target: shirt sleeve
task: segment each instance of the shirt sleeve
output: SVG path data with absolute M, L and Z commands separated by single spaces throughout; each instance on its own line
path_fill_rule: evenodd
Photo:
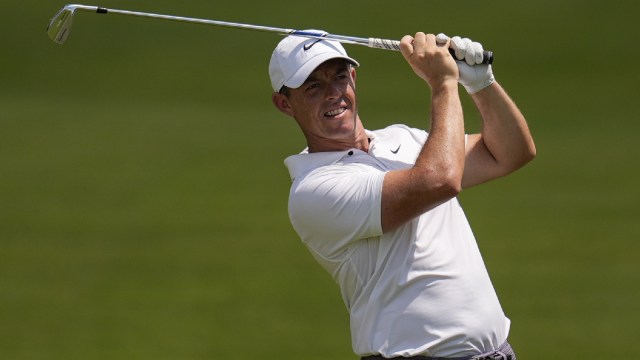
M 289 198 L 289 215 L 293 226 L 303 242 L 325 258 L 331 258 L 337 256 L 355 241 L 382 235 L 381 216 L 381 208 L 382 188 L 385 172 L 381 170 L 368 167 L 357 164 L 335 164 L 317 169 L 298 180 L 294 181 Z

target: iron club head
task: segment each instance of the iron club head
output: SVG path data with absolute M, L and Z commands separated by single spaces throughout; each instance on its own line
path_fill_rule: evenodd
M 71 5 L 66 5 L 51 19 L 47 29 L 48 36 L 55 42 L 59 44 L 63 44 L 67 39 L 69 35 L 71 29 L 73 17 L 75 10 Z
M 94 6 L 89 6 L 73 4 L 66 5 L 51 19 L 47 29 L 48 36 L 55 42 L 59 44 L 64 44 L 68 38 L 71 28 L 74 14 L 77 10 L 90 11 L 97 11 L 98 8 Z

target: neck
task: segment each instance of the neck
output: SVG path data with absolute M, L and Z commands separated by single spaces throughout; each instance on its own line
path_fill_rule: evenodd
M 360 121 L 357 121 L 357 125 L 355 130 L 352 135 L 344 138 L 335 139 L 331 138 L 326 138 L 311 134 L 305 134 L 307 141 L 308 148 L 310 153 L 317 152 L 342 151 L 356 148 L 368 153 L 369 147 L 369 139 L 365 130 Z

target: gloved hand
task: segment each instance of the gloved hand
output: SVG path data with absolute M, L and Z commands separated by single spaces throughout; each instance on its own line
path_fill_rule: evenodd
M 450 38 L 446 35 L 441 33 L 436 36 L 436 43 L 442 44 L 450 40 L 450 48 L 454 50 L 459 70 L 459 83 L 463 85 L 469 94 L 476 93 L 492 84 L 495 80 L 491 65 L 482 64 L 483 54 L 484 49 L 480 43 L 471 40 L 467 38 L 462 39 L 458 35 Z

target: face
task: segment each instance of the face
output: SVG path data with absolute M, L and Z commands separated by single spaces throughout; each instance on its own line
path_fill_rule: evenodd
M 282 94 L 274 94 L 274 102 L 281 111 L 295 118 L 307 138 L 310 147 L 316 143 L 327 144 L 353 141 L 356 135 L 358 121 L 355 88 L 355 69 L 342 59 L 333 59 L 324 63 L 317 68 L 299 88 L 291 89 L 288 97 Z

